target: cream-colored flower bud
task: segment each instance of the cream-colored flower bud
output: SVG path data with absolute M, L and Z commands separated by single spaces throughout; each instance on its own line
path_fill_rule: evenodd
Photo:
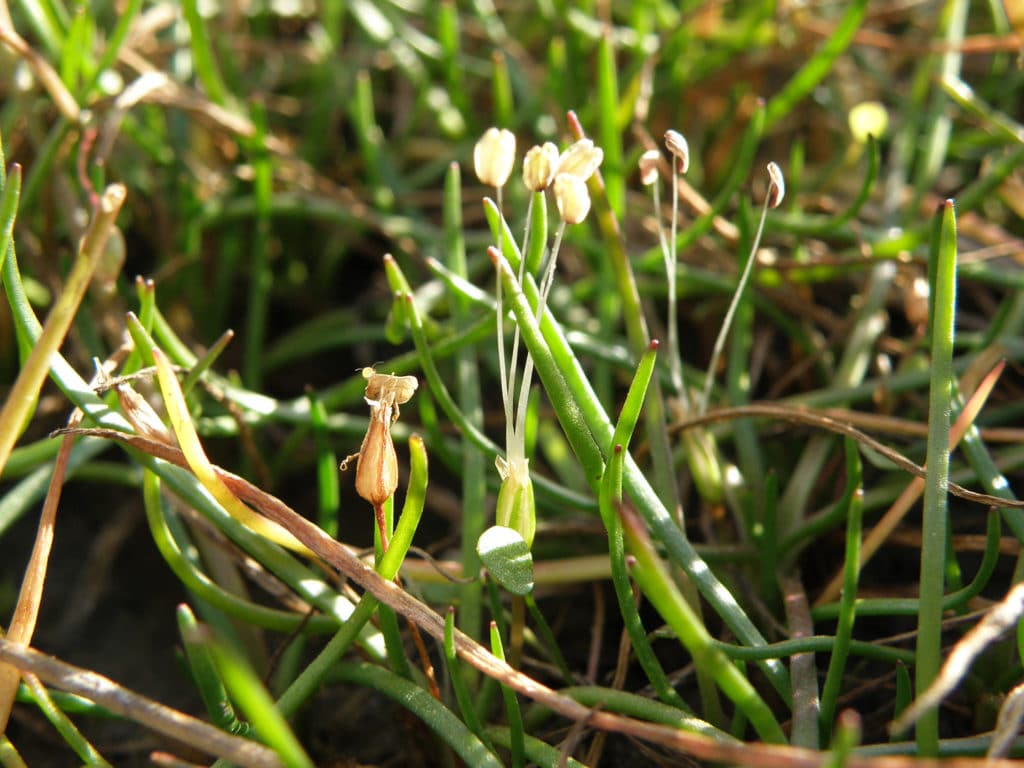
M 568 224 L 577 224 L 582 222 L 586 217 L 590 209 L 591 201 L 586 184 L 582 178 L 568 173 L 559 172 L 554 181 L 554 192 L 557 206 L 561 219 Z
M 595 146 L 591 140 L 585 138 L 577 141 L 571 145 L 561 154 L 558 164 L 558 175 L 567 174 L 578 178 L 583 181 L 587 181 L 596 171 L 603 160 L 603 150 Z
M 640 157 L 638 162 L 641 181 L 644 186 L 649 186 L 655 183 L 659 176 L 659 166 L 661 159 L 661 154 L 657 149 L 653 149 L 644 152 Z
M 666 147 L 671 154 L 676 158 L 678 171 L 684 174 L 687 172 L 689 164 L 689 150 L 688 143 L 684 136 L 677 131 L 669 129 L 665 135 L 665 141 Z
M 768 163 L 767 170 L 769 175 L 768 206 L 774 209 L 778 207 L 784 199 L 785 193 L 785 181 L 780 167 L 773 161 Z
M 551 185 L 558 170 L 559 154 L 557 147 L 552 142 L 547 142 L 542 145 L 535 145 L 526 154 L 523 164 L 523 181 L 527 188 L 535 192 L 545 190 Z
M 514 134 L 507 130 L 490 127 L 483 135 L 474 146 L 474 169 L 479 180 L 485 185 L 495 187 L 503 187 L 511 174 L 514 164 L 516 143 Z

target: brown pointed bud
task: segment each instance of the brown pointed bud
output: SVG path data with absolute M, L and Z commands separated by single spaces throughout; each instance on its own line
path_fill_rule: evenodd
M 565 173 L 559 172 L 554 180 L 554 192 L 557 206 L 561 219 L 568 224 L 577 224 L 582 222 L 586 217 L 590 209 L 591 200 L 584 180 L 577 176 Z
M 780 167 L 773 161 L 768 163 L 767 168 L 770 181 L 767 200 L 770 208 L 777 208 L 783 200 L 785 195 L 785 181 Z
M 528 189 L 535 192 L 547 189 L 552 183 L 558 169 L 559 155 L 557 147 L 552 142 L 547 142 L 542 145 L 535 145 L 526 154 L 523 164 L 523 180 Z
M 376 506 L 382 504 L 393 495 L 398 485 L 398 471 L 396 454 L 390 430 L 393 419 L 392 405 L 379 403 L 371 406 L 370 423 L 359 453 L 356 471 L 355 487 L 359 496 Z
M 689 150 L 688 143 L 684 136 L 677 131 L 669 129 L 665 135 L 665 141 L 666 147 L 676 160 L 676 165 L 679 173 L 686 174 L 689 164 Z
M 657 149 L 653 149 L 644 152 L 640 157 L 638 162 L 641 181 L 644 186 L 649 186 L 655 183 L 659 176 L 659 167 L 661 159 L 661 154 Z
M 574 176 L 585 182 L 595 173 L 603 160 L 603 151 L 599 147 L 595 147 L 592 140 L 585 138 L 577 141 L 568 147 L 560 156 L 557 170 L 559 175 L 564 174 Z
M 510 175 L 514 165 L 516 143 L 514 134 L 507 130 L 490 127 L 483 135 L 474 146 L 474 168 L 477 176 L 482 183 L 488 186 L 499 188 L 504 186 Z

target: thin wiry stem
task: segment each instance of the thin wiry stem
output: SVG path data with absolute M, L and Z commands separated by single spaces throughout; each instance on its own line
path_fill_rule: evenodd
M 514 432 L 519 441 L 516 447 L 521 449 L 522 455 L 517 458 L 525 458 L 525 450 L 522 444 L 525 438 L 525 425 L 526 415 L 533 370 L 533 359 L 528 353 L 525 362 L 516 411 L 516 420 Z M 566 227 L 564 220 L 559 225 L 539 289 L 540 293 L 536 311 L 536 318 L 539 323 L 546 306 L 548 295 L 552 286 L 557 259 Z M 520 264 L 520 275 L 522 273 L 525 256 Z M 517 339 L 519 328 L 517 323 Z M 519 284 L 522 285 L 522 275 Z
M 520 260 L 518 278 L 520 286 L 524 283 L 529 240 L 533 212 L 534 196 L 530 195 L 526 217 L 526 224 L 521 252 L 523 256 Z M 511 358 L 513 379 L 509 381 L 508 388 L 510 396 L 514 389 L 514 377 L 518 362 L 518 353 L 520 341 L 520 330 L 517 323 L 514 329 Z M 532 370 L 532 362 L 527 354 L 521 388 L 529 389 Z M 512 432 L 513 437 L 519 436 L 521 443 L 523 440 L 523 428 L 519 426 L 518 411 Z M 507 410 L 506 417 L 506 428 L 511 422 L 512 410 Z M 507 449 L 512 444 L 507 438 L 506 445 Z
M 498 275 L 496 286 L 496 323 L 498 351 L 499 371 L 503 408 L 505 415 L 506 439 L 506 446 L 511 445 L 514 433 L 514 427 L 511 403 L 511 393 L 513 382 L 510 378 L 509 367 L 506 363 L 504 343 L 504 312 L 502 284 Z M 502 208 L 502 187 L 496 187 L 496 199 L 499 217 L 503 219 Z M 499 227 L 498 246 L 499 252 L 502 247 L 503 228 Z M 511 376 L 515 376 L 515 357 L 513 353 Z
M 672 385 L 677 395 L 685 400 L 685 389 L 682 377 L 682 369 L 678 339 L 677 316 L 677 251 L 676 238 L 678 222 L 678 176 L 676 170 L 676 162 L 673 157 L 672 164 L 673 199 L 672 204 L 671 225 L 672 229 L 670 241 L 666 242 L 664 230 L 661 220 L 660 182 L 656 179 L 652 187 L 652 193 L 658 230 L 659 241 L 665 263 L 668 286 L 668 303 L 666 323 L 667 329 L 670 373 Z
M 563 238 L 566 227 L 566 223 L 563 220 L 559 225 L 547 264 L 539 289 L 539 297 L 536 315 L 538 322 L 542 316 L 547 302 L 547 298 L 552 286 L 554 274 L 561 243 Z
M 715 371 L 725 343 L 729 330 L 754 264 L 762 235 L 771 197 L 771 189 L 764 202 L 757 231 L 750 251 L 749 256 L 715 343 L 708 369 L 706 373 L 704 387 L 698 407 L 698 416 L 706 413 Z

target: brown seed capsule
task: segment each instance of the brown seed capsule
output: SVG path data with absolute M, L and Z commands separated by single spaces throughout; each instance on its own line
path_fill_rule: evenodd
M 767 200 L 770 208 L 777 208 L 783 200 L 785 195 L 785 181 L 780 167 L 773 161 L 768 163 L 767 168 L 770 181 Z
M 359 496 L 376 506 L 384 503 L 396 491 L 398 484 L 398 471 L 396 454 L 390 430 L 393 419 L 393 405 L 378 403 L 371 405 L 370 423 L 359 453 L 356 471 L 355 487 Z
M 677 131 L 669 129 L 665 135 L 665 140 L 666 146 L 669 151 L 677 160 L 677 167 L 679 172 L 685 174 L 688 169 L 689 161 L 689 152 L 688 143 L 683 135 Z
M 638 163 L 640 171 L 641 182 L 645 187 L 653 184 L 657 181 L 659 174 L 659 166 L 661 158 L 661 154 L 658 150 L 652 149 L 644 152 L 640 157 Z

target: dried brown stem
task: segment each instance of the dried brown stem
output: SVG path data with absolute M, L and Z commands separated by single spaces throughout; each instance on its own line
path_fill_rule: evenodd
M 66 663 L 28 647 L 0 638 L 0 661 L 26 672 L 30 672 L 51 686 L 87 698 L 116 714 L 144 725 L 203 751 L 249 768 L 280 768 L 283 764 L 271 750 L 255 742 L 229 734 L 209 724 L 152 700 L 123 687 L 106 677 Z

